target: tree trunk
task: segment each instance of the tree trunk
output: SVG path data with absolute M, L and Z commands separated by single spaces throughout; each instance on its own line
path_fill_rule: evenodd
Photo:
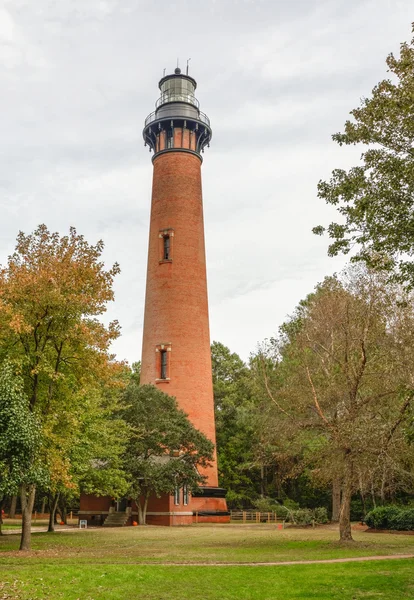
M 0 535 L 2 535 L 2 531 L 3 517 L 2 513 L 3 509 L 4 501 L 4 496 L 0 497 Z
M 332 522 L 339 522 L 340 507 L 341 501 L 341 487 L 340 480 L 337 478 L 333 480 L 332 489 Z
M 344 485 L 342 491 L 341 503 L 340 508 L 339 519 L 339 523 L 340 541 L 353 541 L 351 530 L 350 513 L 350 508 L 352 493 L 352 485 L 349 476 L 346 476 Z
M 377 507 L 376 503 L 375 492 L 374 487 L 372 482 L 371 484 L 371 496 L 373 504 L 374 509 L 375 508 Z
M 36 490 L 36 486 L 33 484 L 23 484 L 21 488 L 22 521 L 22 530 L 20 546 L 20 551 L 30 551 L 31 545 L 31 522 Z
M 265 494 L 264 477 L 264 468 L 263 463 L 260 468 L 260 486 L 261 490 L 260 493 L 261 498 L 264 498 Z
M 142 505 L 141 500 L 141 498 L 137 498 L 136 502 L 138 509 L 138 521 L 139 525 L 146 525 L 146 517 L 148 501 L 148 496 L 145 496 L 145 499 Z
M 13 495 L 11 499 L 11 503 L 9 513 L 9 515 L 8 515 L 10 519 L 14 519 L 15 518 L 17 502 L 17 495 Z
M 381 500 L 381 504 L 384 505 L 385 505 L 386 501 L 385 494 L 386 478 L 386 474 L 385 467 L 384 467 L 382 475 L 381 486 L 380 494 Z
M 59 493 L 58 493 L 54 495 L 49 495 L 49 519 L 48 532 L 54 532 L 55 530 L 55 520 L 56 510 L 59 498 Z
M 147 495 L 144 502 L 143 511 L 143 516 L 144 524 L 146 525 L 147 508 L 148 504 L 148 497 Z
M 365 517 L 367 513 L 366 508 L 366 502 L 364 493 L 361 490 L 360 494 L 363 508 L 363 515 L 361 515 L 361 521 L 364 521 Z
M 143 525 L 145 524 L 143 512 L 143 509 L 141 505 L 140 499 L 137 499 L 137 502 L 136 502 L 138 510 L 138 521 L 139 525 Z
M 66 502 L 64 498 L 63 498 L 60 504 L 60 512 L 61 522 L 63 522 L 66 526 L 67 524 L 67 511 Z

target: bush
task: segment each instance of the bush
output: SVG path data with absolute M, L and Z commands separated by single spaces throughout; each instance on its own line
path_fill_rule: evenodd
M 267 497 L 257 499 L 253 503 L 254 507 L 259 511 L 264 513 L 271 512 L 275 512 L 278 519 L 286 519 L 291 512 L 288 507 L 279 503 L 275 499 Z M 300 508 L 294 503 L 293 501 L 294 508 Z
M 408 531 L 414 530 L 414 508 L 406 508 L 395 506 L 382 506 L 384 507 L 379 507 L 369 512 L 364 520 L 370 528 Z
M 295 501 L 288 498 L 286 498 L 283 503 L 284 506 L 289 510 L 296 510 L 300 509 L 300 507 L 299 503 L 295 502 Z
M 324 524 L 328 523 L 328 513 L 326 507 L 318 507 L 314 509 L 314 518 L 316 523 L 320 524 Z
M 283 505 L 277 505 L 275 509 L 276 514 L 277 518 L 285 520 L 287 520 L 288 517 L 290 513 L 289 509 Z
M 254 507 L 260 512 L 272 512 L 276 511 L 279 507 L 278 503 L 274 500 L 271 498 L 267 497 L 263 497 L 258 499 L 253 502 Z
M 313 524 L 323 524 L 328 522 L 328 518 L 327 509 L 324 507 L 318 507 L 312 510 L 310 509 L 301 509 L 289 511 L 289 520 L 294 524 L 301 526 L 305 526 Z
M 295 524 L 302 526 L 311 525 L 314 520 L 313 516 L 313 512 L 309 509 L 299 509 L 291 512 L 290 520 Z

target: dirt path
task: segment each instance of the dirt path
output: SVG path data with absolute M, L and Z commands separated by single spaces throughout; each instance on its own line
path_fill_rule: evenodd
M 310 560 L 287 561 L 269 562 L 260 562 L 238 563 L 224 562 L 216 563 L 136 563 L 136 566 L 161 566 L 210 567 L 246 566 L 281 566 L 298 565 L 321 564 L 350 563 L 356 562 L 377 561 L 403 559 L 414 559 L 414 554 L 400 554 L 396 555 L 373 556 L 361 557 L 357 557 L 330 559 Z M 126 564 L 133 564 L 131 563 L 123 563 Z

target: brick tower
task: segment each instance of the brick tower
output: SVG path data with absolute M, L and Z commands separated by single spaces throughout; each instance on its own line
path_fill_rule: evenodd
M 153 179 L 142 355 L 141 383 L 154 385 L 164 392 L 176 398 L 179 405 L 188 415 L 193 424 L 215 443 L 215 431 L 207 289 L 201 173 L 202 153 L 211 140 L 212 134 L 208 117 L 199 110 L 199 102 L 195 97 L 196 81 L 177 67 L 173 74 L 165 76 L 158 82 L 161 93 L 155 105 L 156 110 L 146 118 L 143 133 L 145 143 L 153 153 Z M 203 474 L 207 476 L 206 486 L 190 498 L 177 492 L 175 497 L 168 498 L 168 510 L 154 510 L 149 504 L 148 521 L 155 523 L 182 524 L 192 522 L 196 515 L 199 521 L 228 521 L 224 490 L 218 487 L 216 460 Z M 162 508 L 158 502 L 154 508 Z

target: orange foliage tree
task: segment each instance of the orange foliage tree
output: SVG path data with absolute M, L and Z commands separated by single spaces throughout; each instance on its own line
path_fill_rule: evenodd
M 107 303 L 114 299 L 113 282 L 120 269 L 117 263 L 107 269 L 102 261 L 103 241 L 91 246 L 72 226 L 68 236 L 50 232 L 45 225 L 41 225 L 30 235 L 19 232 L 14 253 L 8 259 L 7 264 L 0 269 L 0 358 L 17 359 L 22 366 L 22 375 L 31 410 L 36 413 L 41 420 L 44 437 L 43 447 L 46 463 L 54 480 L 69 481 L 70 460 L 66 454 L 68 444 L 63 443 L 69 433 L 73 434 L 81 420 L 78 416 L 89 407 L 86 398 L 91 390 L 122 384 L 124 365 L 115 361 L 109 350 L 111 342 L 119 336 L 119 326 L 117 320 L 105 325 L 98 319 L 106 310 Z M 35 494 L 35 484 L 22 486 L 22 497 L 27 510 L 23 519 L 22 550 L 30 548 L 30 520 Z

